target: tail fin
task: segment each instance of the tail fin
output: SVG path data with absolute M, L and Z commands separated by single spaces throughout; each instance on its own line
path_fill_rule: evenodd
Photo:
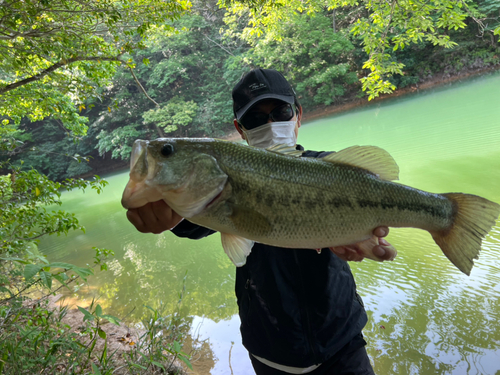
M 435 241 L 440 247 L 449 260 L 460 270 L 468 276 L 474 264 L 472 259 L 477 259 L 480 251 L 482 241 L 495 224 L 496 220 L 500 214 L 500 205 L 478 196 L 459 193 L 442 194 L 453 202 L 456 209 L 453 225 L 444 231 L 431 233 Z

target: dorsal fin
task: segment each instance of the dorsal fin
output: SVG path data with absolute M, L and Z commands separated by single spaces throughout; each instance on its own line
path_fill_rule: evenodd
M 345 164 L 367 170 L 375 174 L 381 179 L 390 181 L 399 179 L 399 168 L 392 156 L 386 151 L 376 146 L 353 146 L 329 155 L 320 160 Z
M 293 146 L 289 146 L 285 144 L 277 144 L 265 149 L 269 151 L 276 153 L 294 157 L 300 157 L 303 153 L 305 151 L 298 150 Z

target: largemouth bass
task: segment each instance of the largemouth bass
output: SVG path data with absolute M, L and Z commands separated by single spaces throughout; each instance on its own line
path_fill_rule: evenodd
M 280 247 L 313 249 L 352 244 L 371 238 L 373 229 L 379 226 L 420 228 L 428 231 L 450 261 L 468 276 L 480 251 L 482 241 L 493 226 L 500 213 L 500 205 L 478 196 L 459 193 L 434 194 L 392 182 L 398 178 L 399 168 L 393 159 L 386 151 L 374 146 L 354 146 L 320 159 L 299 157 L 301 152 L 285 146 L 275 146 L 269 151 L 226 141 L 211 139 L 161 138 L 153 141 L 136 140 L 134 144 L 131 159 L 130 179 L 123 194 L 122 205 L 126 208 L 134 208 L 162 199 L 177 213 L 192 222 L 220 232 L 224 250 L 237 267 L 243 265 L 255 241 Z

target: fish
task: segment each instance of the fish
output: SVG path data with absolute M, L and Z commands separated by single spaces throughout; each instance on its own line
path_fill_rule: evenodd
M 418 228 L 429 232 L 446 257 L 462 272 L 469 275 L 481 248 L 482 241 L 495 224 L 500 212 L 500 205 L 479 196 L 460 193 L 435 194 L 394 182 L 399 177 L 399 167 L 388 152 L 376 146 L 352 146 L 322 158 L 300 157 L 303 152 L 282 144 L 262 149 L 224 140 L 205 138 L 161 138 L 151 141 L 135 140 L 130 162 L 130 178 L 124 190 L 121 203 L 125 209 L 136 208 L 162 199 L 177 213 L 191 222 L 220 232 L 222 245 L 226 253 L 236 266 L 243 266 L 255 242 L 286 248 L 317 249 L 358 243 L 372 238 L 373 229 L 380 226 Z M 368 252 L 365 256 L 375 260 L 379 260 Z

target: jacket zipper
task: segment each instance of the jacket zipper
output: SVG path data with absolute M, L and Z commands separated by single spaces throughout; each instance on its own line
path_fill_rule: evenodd
M 306 292 L 304 285 L 304 281 L 301 268 L 300 263 L 297 256 L 297 249 L 293 249 L 294 255 L 294 259 L 298 268 L 299 272 L 300 281 L 301 299 L 301 304 L 303 305 L 300 310 L 304 311 L 306 331 L 306 338 L 308 342 L 309 348 L 313 356 L 315 364 L 320 364 L 319 357 L 313 344 L 314 339 L 313 341 L 310 319 L 309 315 L 308 306 L 304 304 L 304 300 Z

